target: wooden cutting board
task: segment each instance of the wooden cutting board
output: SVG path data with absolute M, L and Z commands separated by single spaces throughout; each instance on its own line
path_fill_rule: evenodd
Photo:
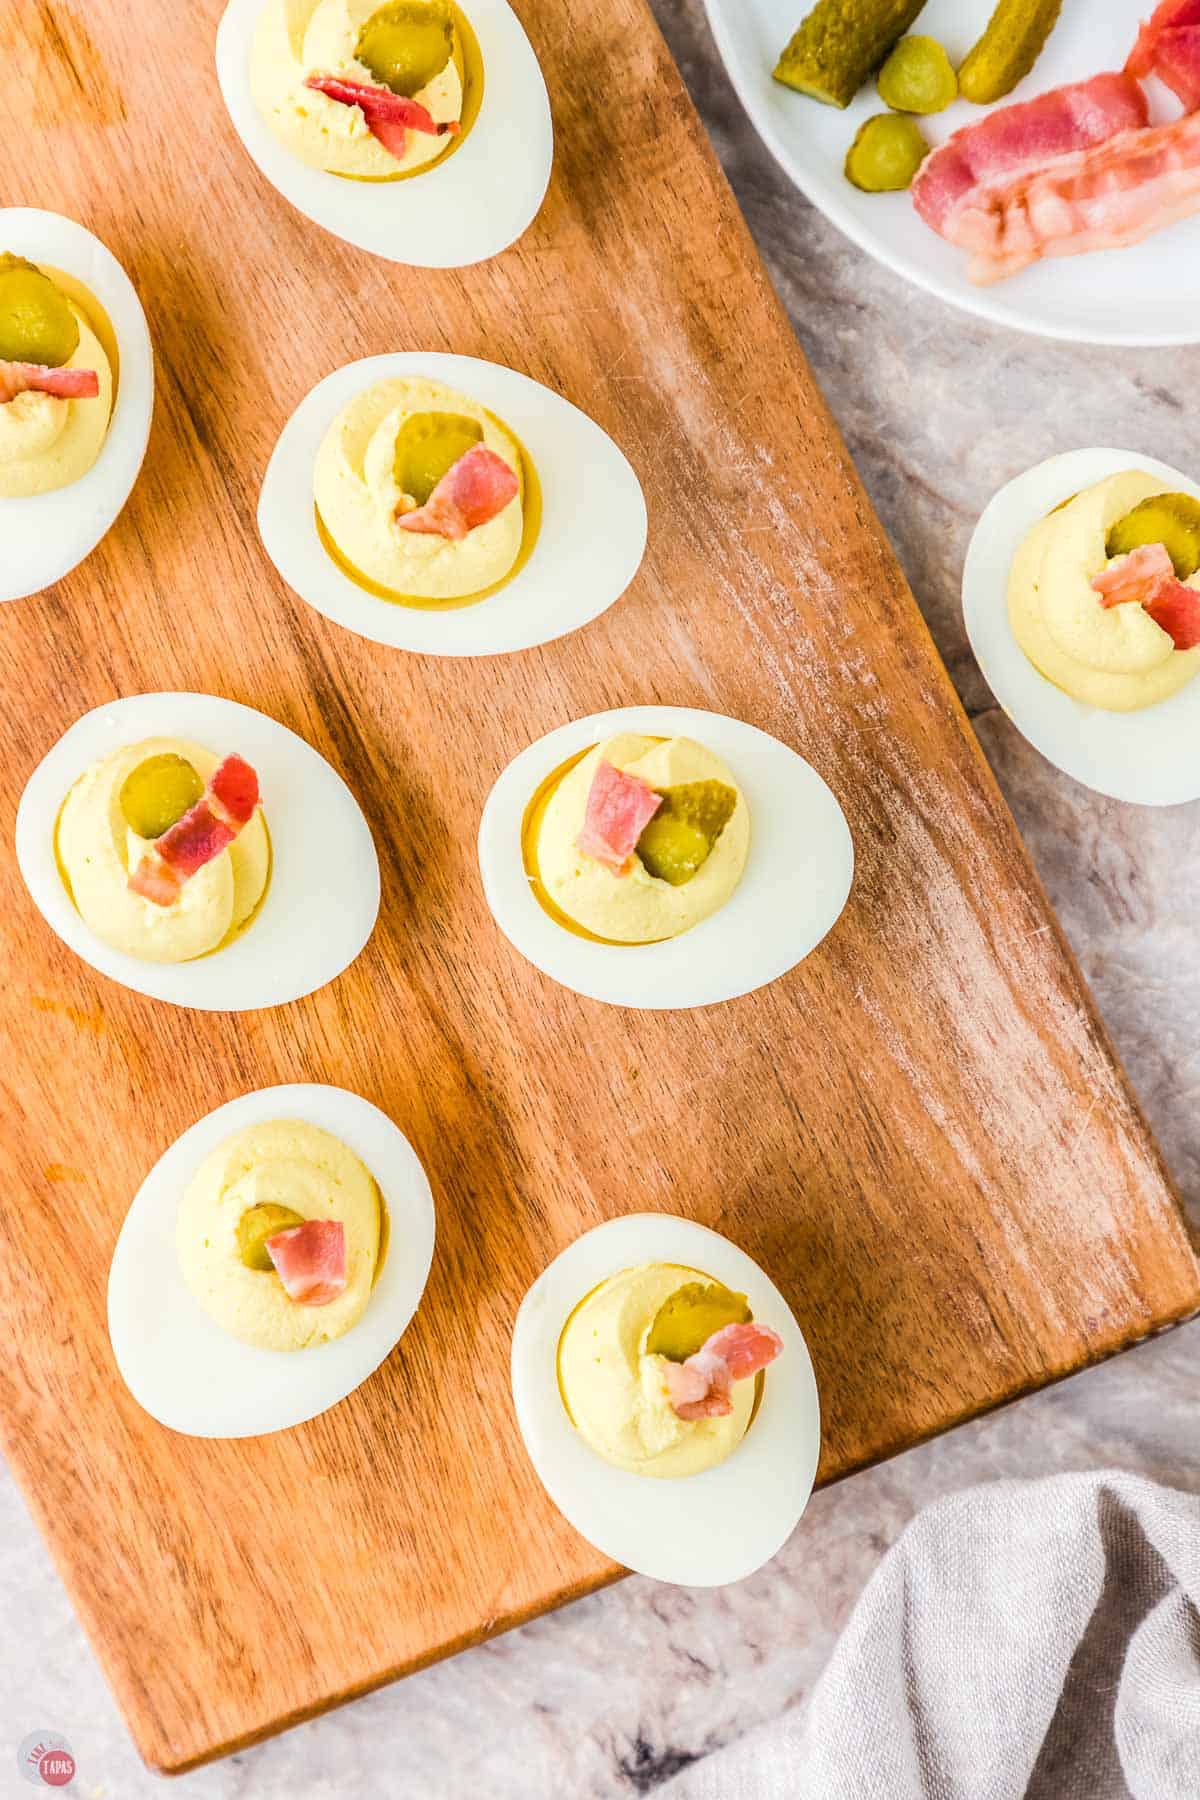
M 643 0 L 523 6 L 556 108 L 557 165 L 546 207 L 518 249 L 461 275 L 408 272 L 346 249 L 290 211 L 250 166 L 223 112 L 211 66 L 218 0 L 183 7 L 17 0 L 0 32 L 7 68 L 0 120 L 0 194 L 79 216 L 119 254 L 143 296 L 156 342 L 160 397 L 146 468 L 123 519 L 81 571 L 0 618 L 5 1079 L 0 1285 L 7 1331 L 0 1394 L 5 1445 L 146 1760 L 172 1772 L 223 1753 L 596 1587 L 617 1573 L 557 1516 L 526 1463 L 507 1394 L 509 1329 L 528 1282 L 580 1230 L 627 1209 L 674 1208 L 717 1227 L 758 1256 L 787 1293 L 810 1339 L 822 1392 L 826 1482 L 1110 1353 L 1200 1307 L 1200 1278 L 1165 1171 L 895 562 L 835 432 Z M 629 596 L 589 629 L 538 652 L 470 666 L 389 653 L 327 624 L 284 588 L 261 551 L 253 520 L 260 479 L 279 426 L 316 379 L 354 356 L 416 347 L 483 355 L 529 372 L 590 411 L 633 459 L 650 502 L 649 556 Z M 856 838 L 858 877 L 842 923 L 802 968 L 759 995 L 694 1015 L 636 1015 L 589 1004 L 543 979 L 503 942 L 484 906 L 473 849 L 480 808 L 494 776 L 530 739 L 576 714 L 654 700 L 726 710 L 797 746 L 839 794 Z M 352 970 L 314 997 L 269 1013 L 193 1015 L 137 997 L 93 974 L 52 936 L 21 887 L 11 849 L 14 803 L 32 766 L 77 714 L 116 695 L 156 688 L 207 689 L 258 706 L 305 735 L 345 774 L 372 822 L 384 873 L 384 906 L 373 941 Z M 104 1321 L 107 1266 L 127 1203 L 155 1158 L 192 1121 L 245 1089 L 307 1078 L 350 1086 L 393 1114 L 428 1166 L 439 1211 L 439 1246 L 423 1309 L 390 1362 L 348 1401 L 308 1426 L 256 1442 L 190 1442 L 144 1417 L 116 1376 Z

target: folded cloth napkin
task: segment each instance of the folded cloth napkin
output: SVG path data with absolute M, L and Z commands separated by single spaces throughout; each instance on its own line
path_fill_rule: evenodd
M 982 1486 L 931 1505 L 909 1525 L 870 1580 L 806 1707 L 704 1759 L 658 1792 L 674 1800 L 1109 1800 L 1200 1800 L 1200 1499 L 1118 1471 Z

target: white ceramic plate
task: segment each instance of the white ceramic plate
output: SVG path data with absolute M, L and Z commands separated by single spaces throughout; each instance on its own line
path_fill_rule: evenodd
M 156 1162 L 130 1205 L 113 1257 L 108 1286 L 108 1327 L 119 1371 L 139 1404 L 159 1422 L 188 1436 L 229 1438 L 259 1435 L 294 1426 L 320 1414 L 353 1392 L 390 1354 L 415 1314 L 426 1284 L 434 1248 L 435 1213 L 428 1181 L 414 1150 L 392 1120 L 360 1096 L 331 1086 L 300 1084 L 255 1091 L 223 1105 L 189 1128 Z M 246 1127 L 283 1119 L 300 1119 L 340 1137 L 375 1176 L 387 1209 L 391 1233 L 386 1256 L 365 1314 L 344 1337 L 297 1352 L 278 1352 L 246 1345 L 223 1330 L 202 1308 L 184 1280 L 176 1250 L 176 1224 L 180 1198 L 205 1157 L 227 1138 Z
M 600 1551 L 638 1574 L 688 1586 L 719 1586 L 745 1578 L 776 1554 L 798 1524 L 811 1494 L 820 1448 L 819 1398 L 809 1353 L 799 1325 L 779 1290 L 747 1254 L 707 1227 L 670 1215 L 645 1213 L 612 1220 L 584 1234 L 559 1255 L 529 1288 L 514 1325 L 511 1362 L 514 1405 L 527 1452 L 550 1498 L 576 1530 Z M 557 1350 L 564 1324 L 580 1300 L 612 1274 L 649 1262 L 677 1263 L 700 1271 L 747 1295 L 755 1320 L 778 1331 L 785 1349 L 765 1372 L 762 1404 L 744 1440 L 722 1464 L 699 1474 L 675 1480 L 649 1478 L 618 1469 L 597 1455 L 575 1429 L 563 1405 L 557 1379 Z
M 284 1004 L 324 986 L 353 962 L 371 935 L 379 908 L 380 882 L 376 852 L 367 823 L 345 783 L 309 744 L 271 718 L 230 700 L 199 694 L 154 693 L 116 700 L 85 714 L 59 739 L 30 776 L 18 807 L 15 840 L 21 874 L 40 912 L 57 935 L 91 967 L 136 992 L 200 1010 L 242 1011 Z M 190 962 L 168 965 L 140 961 L 108 947 L 93 935 L 68 898 L 57 869 L 53 841 L 58 814 L 72 784 L 92 763 L 119 747 L 162 734 L 197 742 L 219 756 L 237 750 L 258 772 L 273 856 L 270 884 L 259 912 L 246 931 L 225 948 Z
M 516 949 L 545 974 L 585 997 L 634 1008 L 681 1009 L 726 1001 L 764 986 L 790 970 L 816 947 L 840 917 L 853 881 L 854 853 L 850 832 L 837 800 L 820 776 L 796 753 L 758 728 L 716 713 L 676 707 L 640 707 L 593 715 L 552 731 L 518 755 L 496 782 L 486 802 L 479 832 L 479 859 L 485 894 L 498 926 Z M 532 891 L 522 863 L 521 827 L 528 804 L 542 783 L 572 756 L 619 732 L 690 736 L 727 762 L 745 795 L 750 810 L 750 853 L 741 882 L 725 906 L 679 937 L 657 944 L 616 946 L 590 942 L 559 926 L 542 908 Z
M 871 81 L 845 113 L 817 103 L 772 80 L 779 52 L 810 7 L 810 0 L 704 0 L 716 41 L 738 95 L 764 141 L 791 180 L 831 221 L 878 261 L 941 299 L 997 323 L 1068 341 L 1138 345 L 1200 342 L 1200 215 L 1173 227 L 1132 248 L 1047 261 L 996 287 L 978 288 L 966 279 L 966 255 L 945 242 L 919 219 L 907 194 L 868 195 L 853 188 L 841 173 L 847 149 L 864 118 L 885 109 Z M 1151 0 L 1103 0 L 1103 4 L 1067 6 L 1033 73 L 1008 98 L 1022 101 L 1057 85 L 1123 66 Z M 985 27 L 995 0 L 929 0 L 911 30 L 943 41 L 956 67 Z M 921 126 L 935 143 L 988 111 L 961 101 Z M 1154 119 L 1171 117 L 1180 109 L 1156 83 L 1147 83 Z M 912 304 L 901 291 L 899 304 Z
M 363 359 L 327 375 L 303 400 L 283 429 L 266 471 L 258 509 L 259 531 L 272 562 L 298 594 L 325 617 L 375 642 L 417 653 L 450 656 L 484 656 L 523 650 L 556 639 L 592 621 L 618 599 L 635 576 L 646 546 L 647 514 L 640 483 L 626 458 L 599 425 L 560 395 L 512 369 L 473 358 L 435 353 L 399 353 Z M 516 434 L 535 467 L 542 491 L 542 525 L 531 556 L 510 582 L 485 600 L 463 607 L 418 609 L 376 598 L 348 577 L 328 555 L 317 532 L 313 494 L 314 465 L 320 444 L 341 407 L 377 381 L 405 376 L 425 376 L 468 394 L 493 413 Z
M 114 523 L 129 496 L 145 456 L 153 407 L 154 375 L 151 341 L 141 303 L 122 267 L 101 242 L 79 224 L 54 213 L 26 208 L 0 208 L 0 252 L 10 252 L 73 276 L 91 292 L 107 314 L 119 343 L 118 389 L 108 433 L 94 466 L 76 482 L 56 491 L 26 499 L 0 498 L 0 600 L 14 600 L 36 593 L 62 579 L 92 551 Z
M 1013 480 L 990 501 L 971 538 L 963 575 L 964 622 L 977 660 L 1000 705 L 1031 744 L 1061 771 L 1092 789 L 1120 800 L 1147 805 L 1173 805 L 1200 798 L 1200 677 L 1166 701 L 1130 714 L 1113 712 L 1079 703 L 1041 675 L 1021 650 L 1008 621 L 1007 590 L 1012 559 L 1028 532 L 1061 502 L 1115 473 L 1138 468 L 1200 498 L 1200 486 L 1169 465 L 1128 450 L 1101 448 L 1056 455 Z
M 435 167 L 412 178 L 380 184 L 348 180 L 304 165 L 274 136 L 256 106 L 250 86 L 250 46 L 265 0 L 229 0 L 216 35 L 216 64 L 221 91 L 238 136 L 264 176 L 298 211 L 343 241 L 390 260 L 423 267 L 460 267 L 490 259 L 517 241 L 539 211 L 548 186 L 553 157 L 553 129 L 545 83 L 533 49 L 507 0 L 469 0 L 464 9 L 477 36 L 484 67 L 484 91 L 480 112 L 461 145 Z

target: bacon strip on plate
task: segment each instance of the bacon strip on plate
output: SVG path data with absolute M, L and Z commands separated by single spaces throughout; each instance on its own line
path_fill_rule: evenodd
M 1141 25 L 1137 40 L 1126 65 L 1127 72 L 1137 77 L 1156 76 L 1175 93 L 1188 112 L 1200 108 L 1200 0 L 1162 0 L 1150 18 Z
M 699 1350 L 682 1363 L 665 1362 L 664 1372 L 671 1409 L 684 1421 L 728 1415 L 732 1410 L 732 1383 L 755 1376 L 783 1351 L 783 1339 L 772 1329 L 753 1322 L 728 1324 L 713 1334 Z
M 999 186 L 1005 187 L 1063 157 L 1087 151 L 1125 131 L 1145 126 L 1149 117 L 1147 100 L 1137 81 L 1128 73 L 1110 72 L 1048 91 L 1036 98 L 995 109 L 977 122 L 960 129 L 926 158 L 912 184 L 912 199 L 919 214 L 931 227 L 952 242 L 960 242 L 956 225 L 961 214 Z
M 266 1249 L 289 1297 L 301 1305 L 320 1306 L 328 1304 L 344 1292 L 347 1282 L 347 1255 L 345 1229 L 340 1221 L 313 1219 L 278 1233 L 266 1240 Z
M 662 797 L 643 780 L 618 769 L 606 760 L 601 759 L 589 790 L 583 826 L 576 841 L 578 849 L 620 876 L 627 875 L 639 837 L 662 805 Z
M 1142 605 L 1156 624 L 1170 635 L 1177 650 L 1189 650 L 1200 646 L 1200 591 L 1177 579 L 1169 554 L 1162 544 L 1139 546 L 1127 555 L 1117 559 L 1093 578 L 1091 585 L 1106 608 L 1133 603 Z
M 460 132 L 459 121 L 436 122 L 425 106 L 413 99 L 395 94 L 389 89 L 329 75 L 317 74 L 306 78 L 305 85 L 340 104 L 359 108 L 372 135 L 395 157 L 402 158 L 407 150 L 407 137 L 410 130 L 426 135 L 440 136 Z
M 63 367 L 53 368 L 44 365 L 0 359 L 0 404 L 7 404 L 25 391 L 35 391 L 66 399 L 97 398 L 100 392 L 98 373 L 93 370 Z
M 476 444 L 455 462 L 437 484 L 426 504 L 398 516 L 396 523 L 403 530 L 461 540 L 470 531 L 496 517 L 519 493 L 519 481 L 515 472 L 504 459 L 483 444 Z
M 128 886 L 135 893 L 157 905 L 169 906 L 177 899 L 185 881 L 232 843 L 249 821 L 259 801 L 259 784 L 255 770 L 238 755 L 227 756 L 214 772 L 202 797 L 151 846 L 129 877 Z

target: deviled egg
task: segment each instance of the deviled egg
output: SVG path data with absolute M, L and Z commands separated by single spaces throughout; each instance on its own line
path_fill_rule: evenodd
M 416 1312 L 427 1279 L 434 1245 L 434 1208 L 427 1178 L 411 1146 L 389 1118 L 361 1097 L 326 1085 L 294 1085 L 253 1092 L 220 1107 L 186 1131 L 155 1164 L 133 1200 L 118 1239 L 107 1286 L 109 1331 L 120 1373 L 139 1404 L 163 1425 L 195 1437 L 239 1437 L 276 1431 L 308 1420 L 349 1395 L 390 1354 Z
M 599 1550 L 636 1572 L 685 1585 L 718 1586 L 746 1577 L 780 1550 L 805 1511 L 820 1454 L 819 1403 L 811 1362 L 801 1330 L 779 1290 L 747 1254 L 708 1228 L 668 1214 L 637 1214 L 605 1223 L 580 1237 L 557 1257 L 529 1289 L 514 1326 L 511 1366 L 515 1411 L 527 1451 L 549 1496 L 572 1525 Z
M 736 998 L 782 976 L 815 948 L 841 915 L 853 880 L 853 845 L 845 819 L 829 787 L 799 755 L 756 728 L 721 715 L 674 707 L 642 707 L 584 718 L 548 734 L 519 755 L 496 781 L 483 811 L 478 852 L 485 894 L 500 930 L 527 959 L 552 978 L 590 998 L 641 1008 L 687 1008 Z
M 1195 748 L 1200 732 L 1200 526 L 1200 487 L 1169 465 L 1126 451 L 1108 448 L 1057 455 L 1007 484 L 986 508 L 971 540 L 963 575 L 964 620 L 980 667 L 1001 704 L 1023 735 L 1056 766 L 1086 785 L 1115 798 L 1148 805 L 1176 804 L 1200 796 Z
M 70 728 L 33 771 L 18 807 L 15 847 L 25 884 L 50 927 L 92 967 L 138 992 L 202 1010 L 246 1010 L 284 1003 L 320 988 L 353 962 L 373 930 L 380 897 L 378 862 L 369 829 L 347 787 L 316 751 L 274 720 L 234 702 L 205 695 L 164 693 L 117 700 L 86 714 Z
M 553 131 L 545 83 L 530 43 L 506 0 L 472 0 L 467 10 L 452 0 L 230 0 L 217 31 L 216 55 L 219 83 L 237 134 L 266 178 L 299 211 L 345 241 L 394 261 L 428 267 L 458 267 L 487 260 L 517 241 L 535 216 L 547 190 L 553 157 Z
M 56 214 L 30 209 L 0 209 L 0 544 L 0 600 L 29 596 L 61 579 L 91 552 L 120 513 L 140 469 L 148 439 L 153 400 L 153 359 L 144 314 L 130 282 L 110 252 L 83 227 Z
M 374 641 L 426 655 L 477 656 L 522 650 L 566 634 L 595 618 L 620 597 L 640 566 L 646 539 L 646 507 L 637 476 L 607 434 L 571 403 L 518 372 L 470 357 L 402 352 L 361 360 L 330 374 L 304 399 L 283 430 L 266 471 L 257 516 L 264 545 L 283 578 L 322 615 Z

